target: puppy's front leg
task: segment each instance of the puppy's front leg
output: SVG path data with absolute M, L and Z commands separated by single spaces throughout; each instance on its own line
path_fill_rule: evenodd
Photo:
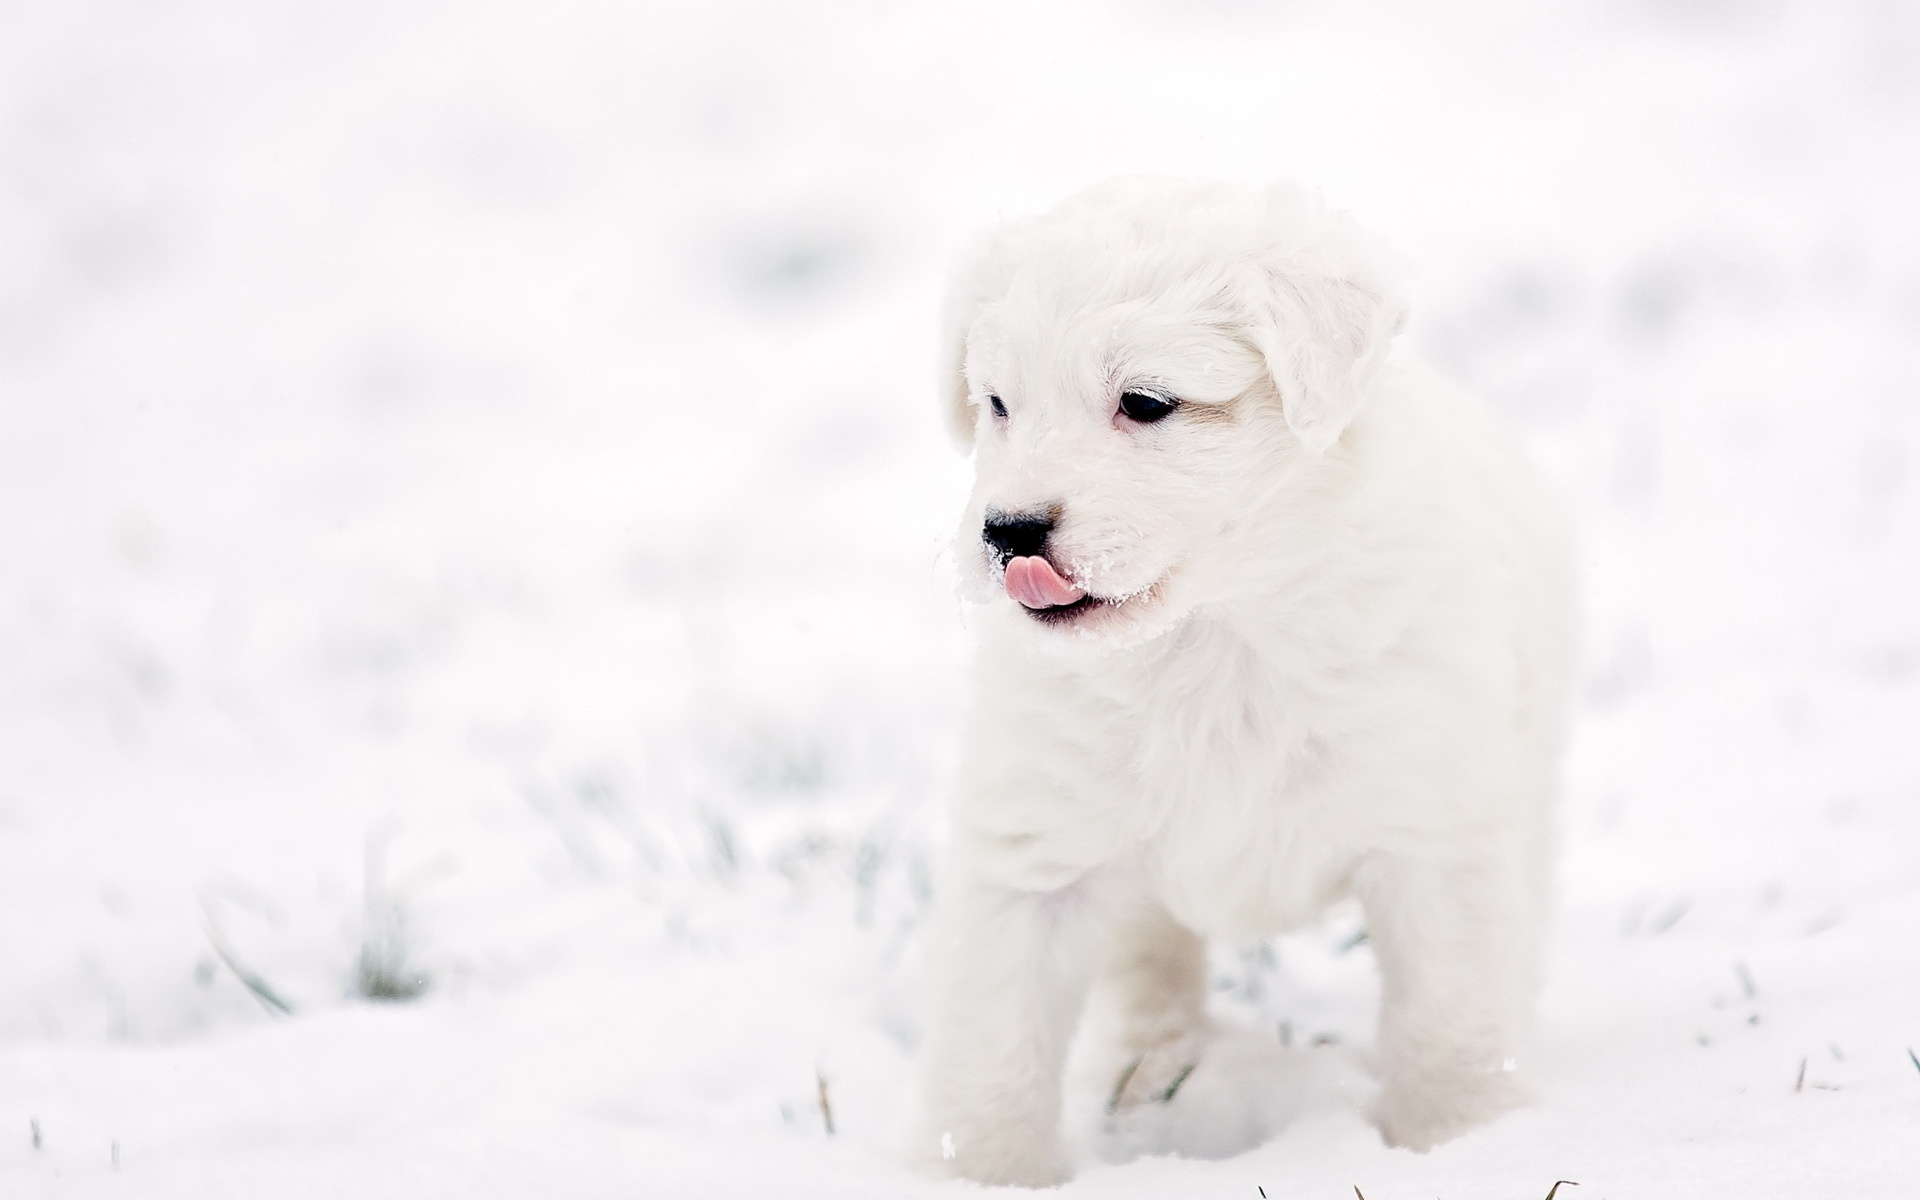
M 921 1153 L 935 1155 L 946 1171 L 983 1183 L 1046 1186 L 1064 1181 L 1071 1174 L 1061 1143 L 1061 1077 L 1069 1043 L 1087 993 L 1101 928 L 1088 879 L 1051 891 L 1022 890 L 989 881 L 957 863 L 947 882 L 933 948 L 937 960 L 930 1028 L 922 1062 L 923 1125 Z
M 1123 1069 L 1110 1100 L 1112 1107 L 1129 1106 L 1150 1098 L 1166 1098 L 1196 1066 L 1208 1036 L 1205 987 L 1206 950 L 1202 939 L 1177 923 L 1161 904 L 1144 899 L 1129 905 L 1115 921 L 1095 995 L 1103 994 L 1116 1021 L 1119 1046 L 1128 1065 Z
M 1383 979 L 1379 1045 L 1383 1087 L 1377 1115 L 1388 1143 L 1424 1151 L 1525 1102 L 1517 1061 L 1537 986 L 1542 900 L 1520 855 L 1491 853 L 1462 861 L 1440 862 L 1388 857 L 1369 863 L 1356 881 Z

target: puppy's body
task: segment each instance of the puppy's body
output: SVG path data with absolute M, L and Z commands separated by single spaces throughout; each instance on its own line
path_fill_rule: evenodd
M 1099 189 L 989 247 L 955 323 L 965 334 L 963 407 L 978 440 L 978 485 L 961 540 L 974 583 L 1028 597 L 1012 566 L 1023 558 L 1072 604 L 995 598 L 986 606 L 981 680 L 954 807 L 954 852 L 943 890 L 936 1000 L 924 1065 L 927 1152 L 970 1179 L 1035 1184 L 1063 1179 L 1058 1086 L 1066 1049 L 1091 986 L 1110 986 L 1130 1056 L 1190 1057 L 1204 1033 L 1201 937 L 1248 940 L 1298 926 L 1346 895 L 1359 896 L 1383 972 L 1381 1125 L 1392 1142 L 1424 1148 L 1519 1102 L 1516 1062 L 1538 971 L 1552 792 L 1570 643 L 1565 538 L 1519 455 L 1481 404 L 1417 367 L 1384 361 L 1401 315 L 1370 243 L 1295 193 L 1135 181 Z

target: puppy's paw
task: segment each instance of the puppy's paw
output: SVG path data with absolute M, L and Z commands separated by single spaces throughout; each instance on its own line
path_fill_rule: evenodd
M 1426 1152 L 1526 1103 L 1528 1097 L 1524 1086 L 1510 1070 L 1425 1073 L 1416 1081 L 1389 1079 L 1377 1106 L 1377 1120 L 1388 1145 Z
M 1107 1112 L 1112 1113 L 1147 1103 L 1170 1103 L 1199 1063 L 1209 1039 L 1202 1033 L 1196 1032 L 1158 1042 L 1138 1052 L 1130 1058 L 1116 1077 L 1107 1102 Z

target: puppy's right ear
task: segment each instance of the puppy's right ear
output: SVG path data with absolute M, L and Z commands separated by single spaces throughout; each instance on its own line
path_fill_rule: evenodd
M 1004 292 L 1009 272 L 1005 244 L 997 234 L 980 236 L 961 253 L 949 278 L 942 324 L 940 395 L 945 421 L 959 449 L 969 453 L 973 447 L 977 412 L 972 402 L 966 368 L 968 335 L 983 306 Z

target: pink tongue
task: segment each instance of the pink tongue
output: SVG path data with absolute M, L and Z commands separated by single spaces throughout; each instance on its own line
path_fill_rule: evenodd
M 1071 604 L 1083 598 L 1087 594 L 1061 577 L 1046 559 L 1036 556 L 1014 557 L 1005 566 L 1005 587 L 1010 596 L 1029 609 L 1042 609 Z

